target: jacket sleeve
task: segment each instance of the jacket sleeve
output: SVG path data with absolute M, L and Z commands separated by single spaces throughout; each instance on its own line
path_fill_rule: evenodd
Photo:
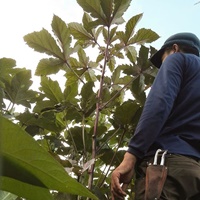
M 128 152 L 134 154 L 136 157 L 141 158 L 145 155 L 149 148 L 154 142 L 157 137 L 161 131 L 173 107 L 174 102 L 180 90 L 183 77 L 184 65 L 184 55 L 181 53 L 175 53 L 168 56 L 163 63 L 155 79 L 146 101 L 139 121 L 134 134 L 131 139 L 128 146 Z

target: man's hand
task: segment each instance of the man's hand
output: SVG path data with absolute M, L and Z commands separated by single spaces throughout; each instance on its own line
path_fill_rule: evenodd
M 111 176 L 111 186 L 112 200 L 122 199 L 126 196 L 126 192 L 125 192 L 128 186 L 128 185 L 131 181 L 134 174 L 134 168 L 136 161 L 137 160 L 135 156 L 127 152 L 124 157 L 123 161 L 121 163 L 113 172 Z

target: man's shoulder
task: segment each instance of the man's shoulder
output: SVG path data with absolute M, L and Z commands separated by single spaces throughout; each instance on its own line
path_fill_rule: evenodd
M 198 57 L 198 56 L 191 53 L 187 53 L 177 52 L 178 53 L 174 53 L 168 56 L 166 59 L 167 62 L 173 62 L 173 61 L 180 64 L 187 61 L 191 61 L 189 60 L 193 61 L 195 60 L 200 63 L 200 57 Z

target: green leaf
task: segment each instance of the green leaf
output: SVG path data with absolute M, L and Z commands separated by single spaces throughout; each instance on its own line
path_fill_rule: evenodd
M 137 59 L 137 52 L 135 48 L 136 47 L 130 46 L 126 46 L 128 47 L 124 47 L 126 48 L 124 49 L 128 58 L 131 63 L 135 63 Z
M 131 91 L 137 102 L 138 102 L 142 105 L 144 105 L 146 99 L 146 95 L 144 91 L 145 87 L 145 86 L 144 82 L 145 78 L 142 74 L 139 76 L 133 81 Z
M 29 70 L 24 70 L 17 73 L 16 74 L 12 79 L 10 84 L 8 83 L 6 83 L 5 94 L 6 92 L 6 98 L 10 100 L 12 103 L 16 104 L 20 104 L 26 107 L 29 107 L 30 109 L 30 100 L 36 98 L 37 94 L 37 93 L 31 90 L 29 90 L 29 88 L 32 84 L 31 77 L 31 71 Z
M 32 185 L 38 186 L 39 182 L 41 182 L 40 187 L 67 193 L 74 194 L 82 196 L 91 197 L 89 198 L 97 199 L 91 192 L 78 182 L 67 174 L 65 170 L 60 163 L 59 163 L 48 153 L 29 135 L 17 125 L 13 123 L 4 117 L 0 116 L 1 130 L 0 135 L 2 143 L 1 144 L 1 151 L 0 153 L 2 157 L 9 161 L 11 165 L 11 179 L 13 174 L 20 178 L 16 180 L 18 180 L 26 178 L 26 181 L 24 183 L 30 184 L 33 180 L 28 178 L 29 176 L 33 176 L 38 182 L 34 182 L 36 183 Z M 13 140 L 16 143 L 13 146 Z M 3 170 L 8 168 L 3 168 Z M 24 189 L 24 194 L 26 191 Z
M 8 80 L 6 81 L 10 80 L 10 74 L 12 73 L 13 69 L 16 65 L 16 61 L 12 59 L 8 58 L 1 58 L 0 61 L 0 87 L 3 87 L 1 88 L 5 87 L 4 80 Z
M 120 77 L 120 74 L 123 66 L 118 66 L 114 71 L 112 77 L 111 77 L 114 84 L 116 84 L 116 81 L 117 83 Z
M 60 49 L 55 40 L 51 35 L 46 29 L 43 29 L 39 32 L 35 32 L 28 34 L 25 37 L 24 35 L 24 39 L 28 46 L 41 53 L 45 53 L 49 55 L 54 56 L 60 59 L 65 60 L 64 56 Z
M 72 102 L 76 101 L 75 98 L 78 94 L 78 84 L 76 81 L 75 83 L 65 87 L 64 94 L 64 98 L 65 96 L 66 101 Z
M 35 75 L 40 76 L 44 76 L 52 74 L 56 74 L 59 70 L 63 68 L 64 62 L 62 60 L 55 58 L 50 58 L 48 59 L 41 59 L 36 69 Z
M 61 103 L 64 98 L 63 94 L 59 85 L 57 81 L 54 81 L 49 78 L 45 77 L 42 77 L 41 80 L 41 85 L 40 90 L 44 92 L 47 98 L 48 98 L 56 104 Z
M 17 116 L 16 119 L 20 120 L 21 123 L 27 126 L 36 126 L 39 128 L 45 129 L 49 131 L 51 131 L 57 133 L 61 132 L 65 127 L 65 125 L 63 125 L 63 121 L 60 121 L 59 117 L 59 113 L 55 112 L 57 111 L 55 106 L 51 107 L 47 107 L 42 110 L 40 110 L 41 114 L 37 115 L 32 114 L 28 112 L 25 112 Z
M 149 48 L 145 47 L 146 46 L 141 45 L 139 52 L 139 56 L 137 60 L 137 64 L 140 68 L 142 72 L 149 68 L 150 67 L 150 63 L 149 59 L 148 55 L 149 57 Z
M 119 25 L 124 23 L 125 21 L 123 17 L 119 17 L 121 18 L 118 18 L 113 21 L 112 20 L 112 24 L 116 24 Z
M 113 2 L 113 0 L 105 0 L 107 1 L 103 0 L 100 0 L 100 4 L 103 11 L 109 23 L 110 22 L 111 22 L 111 18 L 113 10 L 113 5 L 114 7 Z M 109 25 L 111 24 L 107 24 Z
M 87 69 L 84 68 L 80 70 L 71 71 L 73 70 L 67 72 L 65 76 L 66 76 L 67 82 L 66 81 L 66 86 L 68 86 L 75 83 L 76 82 L 81 80 L 82 84 L 83 83 L 83 79 L 82 81 L 81 77 L 85 72 Z
M 113 72 L 113 71 L 115 67 L 116 61 L 114 57 L 113 57 L 108 61 L 108 65 L 111 72 Z
M 4 92 L 2 88 L 0 86 L 0 109 L 1 111 L 4 106 L 3 97 L 4 99 Z
M 124 74 L 134 76 L 134 77 L 139 75 L 141 72 L 141 68 L 137 65 L 124 65 L 125 67 L 123 71 Z
M 79 23 L 73 22 L 74 23 L 70 23 L 68 24 L 70 29 L 71 34 L 73 35 L 75 39 L 82 40 L 93 40 L 93 39 L 92 35 L 89 34 L 87 30 L 83 27 L 83 25 Z
M 85 72 L 85 77 L 87 81 L 91 81 L 95 82 L 97 80 L 95 72 L 92 68 L 93 67 L 90 67 L 91 64 L 92 66 L 93 62 L 90 62 L 89 65 L 89 69 Z M 94 64 L 98 64 L 96 62 Z
M 42 98 L 42 101 L 37 101 L 37 102 L 33 110 L 34 113 L 39 113 L 43 110 L 47 108 L 51 107 L 51 108 L 55 106 L 55 103 L 53 101 L 47 100 L 43 100 Z
M 131 124 L 134 116 L 135 116 L 136 113 L 139 108 L 139 105 L 134 101 L 131 100 L 124 102 L 121 106 L 117 107 L 116 112 L 114 114 L 114 120 L 116 120 L 116 122 L 122 125 L 124 125 Z
M 79 69 L 83 67 L 81 64 L 76 58 L 70 57 L 69 59 L 69 63 L 72 68 L 75 69 Z
M 16 200 L 17 196 L 11 193 L 3 191 L 0 191 L 0 199 L 3 200 Z M 1 185 L 0 183 L 0 187 L 1 189 Z
M 89 57 L 87 57 L 85 52 L 81 47 L 78 52 L 79 60 L 83 67 L 84 66 L 86 68 L 87 68 L 89 60 Z
M 66 59 L 70 56 L 71 52 L 70 50 L 69 52 L 70 46 L 72 39 L 70 35 L 70 31 L 65 22 L 57 16 L 55 15 L 54 14 L 53 20 L 51 26 L 52 24 L 52 28 L 55 34 L 58 38 L 60 43 L 60 45 L 62 49 Z
M 19 181 L 18 180 L 3 176 L 4 177 L 0 177 L 0 188 L 3 190 L 11 192 L 14 194 L 18 195 L 16 196 L 11 194 L 10 199 L 9 196 L 8 196 L 2 199 L 3 200 L 16 200 L 17 196 L 23 197 L 28 199 L 31 200 L 36 200 L 34 199 L 41 200 L 53 200 L 53 196 L 50 193 L 48 189 L 36 186 Z M 0 196 L 1 198 L 1 194 Z
M 93 18 L 97 18 L 99 23 L 99 25 L 106 25 L 106 17 L 102 9 L 100 2 L 100 0 L 77 0 L 77 3 L 82 7 L 85 12 L 90 13 Z
M 65 120 L 69 120 L 73 122 L 74 120 L 77 124 L 78 123 L 82 122 L 83 117 L 82 114 L 83 113 L 79 110 L 80 109 L 74 106 L 72 106 L 68 108 L 67 107 L 66 117 L 65 115 Z
M 141 28 L 129 41 L 128 44 L 135 44 L 135 43 L 139 44 L 150 43 L 158 39 L 159 38 L 158 34 L 153 31 L 150 29 Z
M 93 34 L 94 29 L 93 28 L 91 25 L 92 19 L 89 14 L 85 13 L 84 14 L 82 19 L 83 25 L 83 26 L 85 29 L 86 30 L 91 34 Z
M 4 69 L 5 70 L 11 69 L 15 67 L 16 65 L 16 61 L 15 60 L 10 58 L 4 58 L 6 57 L 0 59 L 0 70 L 3 70 L 1 71 L 2 73 Z
M 128 40 L 131 38 L 134 33 L 135 29 L 135 27 L 142 17 L 143 14 L 139 14 L 135 16 L 134 16 L 127 22 L 126 26 L 125 37 L 126 41 L 125 42 L 124 40 L 125 44 L 127 44 Z
M 92 89 L 94 86 L 94 82 L 88 82 L 82 87 L 81 94 L 81 106 L 84 111 L 84 112 L 86 115 L 90 115 L 95 109 L 96 105 L 96 95 L 93 91 Z
M 116 34 L 119 39 L 119 40 L 123 42 L 123 43 L 123 47 L 126 42 L 126 37 L 124 32 L 123 31 L 119 31 L 117 32 L 116 33 Z M 116 45 L 115 46 L 117 49 L 118 47 L 117 45 Z M 120 47 L 122 44 L 120 44 L 119 47 Z
M 96 61 L 98 63 L 104 59 L 105 55 L 105 54 L 102 53 L 98 55 Z
M 112 23 L 116 23 L 116 21 L 120 18 L 121 18 L 124 13 L 128 8 L 130 6 L 131 0 L 114 0 L 114 6 L 115 4 L 113 14 L 113 19 Z
M 72 128 L 71 127 L 68 131 L 70 132 L 70 134 L 67 132 L 65 133 L 69 141 L 71 141 L 73 139 L 75 142 L 77 149 L 77 150 L 82 151 L 84 147 L 83 145 L 82 134 L 82 128 L 77 126 L 76 126 Z M 72 136 L 73 138 L 70 137 Z
M 94 82 L 89 82 L 85 84 L 82 88 L 81 92 L 82 100 L 86 102 L 90 97 L 90 95 L 91 97 L 94 93 L 92 89 L 94 86 Z
M 115 37 L 116 31 L 118 27 L 117 26 L 113 28 L 112 28 L 110 32 L 110 41 L 113 42 L 117 39 L 116 35 Z

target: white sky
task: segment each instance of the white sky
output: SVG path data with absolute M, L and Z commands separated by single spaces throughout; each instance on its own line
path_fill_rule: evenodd
M 31 48 L 26 45 L 23 39 L 23 36 L 34 31 L 39 31 L 43 28 L 51 30 L 51 24 L 54 13 L 67 23 L 72 22 L 81 22 L 83 13 L 81 8 L 75 0 L 0 0 L 0 58 L 5 57 L 16 59 L 18 67 L 25 67 L 29 69 L 35 69 L 39 61 L 44 55 L 33 51 Z M 125 15 L 126 21 L 138 13 L 144 13 L 142 20 L 138 23 L 138 28 L 150 28 L 159 34 L 162 37 L 151 45 L 159 48 L 166 39 L 171 35 L 177 32 L 190 31 L 196 34 L 200 38 L 199 18 L 200 20 L 200 4 L 194 5 L 199 0 L 132 0 L 131 5 Z
M 0 0 L 0 58 L 4 57 L 8 57 L 12 58 L 16 60 L 19 67 L 35 68 L 37 64 L 39 59 L 41 59 L 43 55 L 33 51 L 33 50 L 24 43 L 23 37 L 27 34 L 35 31 L 39 31 L 43 28 L 47 29 L 51 31 L 51 25 L 53 14 L 57 15 L 67 22 L 74 21 L 80 21 L 82 17 L 82 11 L 81 7 L 77 5 L 76 1 L 72 0 Z M 73 11 L 75 6 L 76 12 Z

